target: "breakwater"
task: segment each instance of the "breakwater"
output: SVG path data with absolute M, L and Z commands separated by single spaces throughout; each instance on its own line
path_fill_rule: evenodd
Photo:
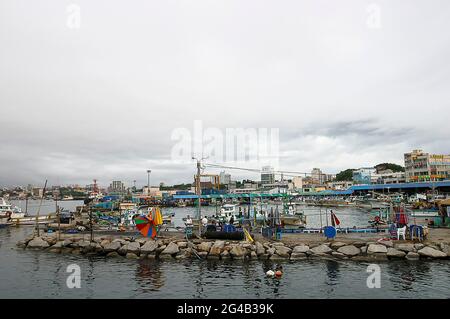
M 378 241 L 367 241 L 361 240 L 350 242 L 331 241 L 327 242 L 320 241 L 304 243 L 298 242 L 283 243 L 279 241 L 261 240 L 252 242 L 196 239 L 188 240 L 179 236 L 168 236 L 154 240 L 150 238 L 138 238 L 122 236 L 103 236 L 95 238 L 92 242 L 79 235 L 65 235 L 59 241 L 56 234 L 49 234 L 39 237 L 32 235 L 17 243 L 17 248 L 39 250 L 50 253 L 93 256 L 105 256 L 109 258 L 148 259 L 173 260 L 180 259 L 204 259 L 251 260 L 296 261 L 310 259 L 338 259 L 360 261 L 384 261 L 404 259 L 408 260 L 431 259 L 448 259 L 450 255 L 450 243 L 444 242 L 436 242 L 416 243 L 405 241 L 396 242 L 388 240 Z

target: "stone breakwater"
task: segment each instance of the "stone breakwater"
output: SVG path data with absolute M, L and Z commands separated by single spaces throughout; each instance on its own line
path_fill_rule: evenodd
M 33 236 L 18 242 L 17 247 L 24 249 L 42 250 L 52 253 L 68 254 L 92 256 L 123 257 L 130 259 L 159 259 L 164 260 L 187 259 L 228 259 L 243 260 L 252 259 L 280 261 L 285 260 L 297 261 L 310 258 L 337 259 L 360 261 L 383 261 L 399 259 L 415 260 L 424 259 L 448 259 L 450 255 L 450 243 L 415 243 L 386 241 L 378 242 L 367 242 L 359 241 L 348 243 L 336 241 L 328 242 L 286 244 L 279 242 L 265 241 L 252 243 L 235 241 L 194 239 L 189 241 L 177 238 L 160 238 L 155 240 L 148 238 L 136 238 L 126 237 L 122 238 L 100 237 L 91 242 L 79 237 L 73 237 L 58 241 L 55 236 L 48 235 L 39 237 Z

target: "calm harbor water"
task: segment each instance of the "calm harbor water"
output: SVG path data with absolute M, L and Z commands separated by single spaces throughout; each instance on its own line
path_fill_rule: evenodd
M 404 261 L 380 263 L 381 271 L 381 289 L 368 289 L 366 283 L 368 275 L 366 271 L 368 264 L 348 261 L 333 261 L 309 260 L 292 263 L 288 262 L 283 263 L 284 273 L 282 279 L 270 279 L 265 277 L 265 271 L 274 266 L 271 262 L 253 261 L 249 262 L 215 261 L 163 261 L 115 259 L 107 259 L 103 257 L 88 258 L 83 256 L 61 255 L 16 249 L 15 243 L 33 232 L 32 227 L 9 228 L 0 229 L 0 298 L 450 298 L 450 261 Z M 81 289 L 70 289 L 66 287 L 67 266 L 74 263 L 81 267 Z M 189 208 L 175 208 L 178 219 L 190 212 Z M 342 214 L 341 222 L 345 218 L 359 219 L 353 211 Z M 367 222 L 367 216 L 362 216 L 359 220 Z

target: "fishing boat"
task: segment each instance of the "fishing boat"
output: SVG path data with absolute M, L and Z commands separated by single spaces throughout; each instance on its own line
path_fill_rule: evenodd
M 284 226 L 284 228 L 302 228 L 306 227 L 306 216 L 301 212 L 297 212 L 296 206 L 294 202 L 290 202 L 288 203 L 284 203 L 283 206 L 283 211 L 281 215 L 280 216 L 281 222 Z
M 17 225 L 15 226 L 22 225 L 35 225 L 36 223 L 41 224 L 48 224 L 56 222 L 57 218 L 56 214 L 48 214 L 50 215 L 38 216 L 40 217 L 26 215 L 22 217 L 11 217 L 8 221 L 13 225 Z
M 236 216 L 236 206 L 238 205 L 232 204 L 223 204 L 221 208 L 219 213 L 217 217 L 218 220 L 222 222 L 227 223 L 230 221 L 231 217 L 233 217 L 235 223 L 239 222 Z
M 25 216 L 25 212 L 24 214 L 19 207 L 15 206 L 14 206 L 9 203 L 2 197 L 0 199 L 0 219 L 1 217 L 14 218 L 20 218 Z

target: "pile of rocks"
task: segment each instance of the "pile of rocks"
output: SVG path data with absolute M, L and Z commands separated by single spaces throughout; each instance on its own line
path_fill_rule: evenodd
M 313 244 L 298 244 L 288 246 L 281 242 L 258 242 L 254 243 L 216 240 L 217 241 L 199 240 L 188 241 L 172 238 L 159 239 L 155 240 L 148 238 L 118 238 L 114 239 L 98 238 L 93 242 L 87 241 L 80 238 L 74 238 L 58 241 L 54 236 L 44 236 L 40 237 L 31 237 L 17 243 L 18 247 L 29 249 L 38 249 L 56 253 L 64 253 L 88 255 L 101 255 L 109 257 L 118 257 L 123 256 L 130 259 L 181 259 L 190 258 L 213 259 L 235 259 L 242 260 L 246 259 L 277 260 L 303 260 L 309 258 L 315 258 L 348 259 L 360 261 L 378 261 L 394 259 L 403 259 L 414 260 L 426 258 L 450 258 L 450 245 L 446 243 L 424 245 L 420 243 L 395 243 L 391 241 L 373 242 L 355 242 L 351 243 L 335 242 L 320 242 Z

